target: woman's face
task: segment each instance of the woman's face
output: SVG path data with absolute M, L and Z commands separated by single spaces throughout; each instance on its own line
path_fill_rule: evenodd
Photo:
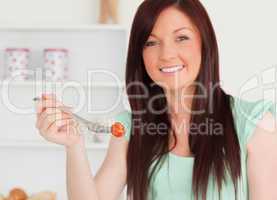
M 143 51 L 143 58 L 147 73 L 155 83 L 167 90 L 183 89 L 191 85 L 197 77 L 200 68 L 201 60 L 201 40 L 200 35 L 188 17 L 183 12 L 172 6 L 162 11 L 159 16 L 148 39 L 145 44 Z

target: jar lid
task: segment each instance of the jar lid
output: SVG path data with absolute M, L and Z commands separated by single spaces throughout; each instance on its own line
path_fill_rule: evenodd
M 6 51 L 9 51 L 7 52 L 12 51 L 23 51 L 28 52 L 31 50 L 27 48 L 6 48 Z
M 45 51 L 43 52 L 52 51 L 61 51 L 66 53 L 69 51 L 67 49 L 63 48 L 48 48 L 43 50 Z

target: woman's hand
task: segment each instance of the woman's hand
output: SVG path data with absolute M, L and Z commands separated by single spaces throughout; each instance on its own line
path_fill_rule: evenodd
M 37 114 L 36 128 L 38 129 L 42 137 L 51 142 L 63 145 L 67 147 L 72 147 L 78 144 L 84 145 L 84 140 L 82 135 L 81 135 L 78 123 L 74 118 L 69 108 L 65 106 L 60 102 L 56 100 L 56 96 L 51 94 L 49 95 L 42 95 L 42 97 L 39 101 L 36 108 Z

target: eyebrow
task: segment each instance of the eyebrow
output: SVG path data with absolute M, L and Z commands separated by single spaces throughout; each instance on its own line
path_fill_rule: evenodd
M 189 30 L 193 32 L 193 30 L 191 28 L 187 27 L 183 27 L 179 28 L 173 31 L 173 33 L 175 33 L 184 29 L 185 29 Z
M 179 28 L 173 31 L 173 33 L 179 32 L 180 31 L 186 29 L 192 32 L 194 31 L 190 28 L 188 27 L 182 27 L 180 28 Z M 150 36 L 153 36 L 158 38 L 155 34 L 151 33 Z

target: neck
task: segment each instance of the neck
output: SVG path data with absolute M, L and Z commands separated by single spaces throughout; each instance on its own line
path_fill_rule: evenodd
M 180 120 L 188 119 L 189 118 L 191 113 L 191 109 L 192 101 L 195 89 L 196 88 L 187 87 L 189 88 L 183 88 L 179 90 L 174 90 L 166 91 L 165 93 L 168 105 L 168 111 L 171 119 L 179 121 Z
M 189 128 L 189 122 L 191 114 L 191 109 L 193 97 L 195 90 L 196 89 L 191 87 L 189 88 L 185 88 L 178 90 L 171 91 L 167 91 L 165 94 L 167 99 L 168 106 L 168 110 L 170 117 L 171 122 L 173 126 L 172 128 L 174 131 L 176 135 L 176 139 L 177 147 L 176 145 L 173 151 L 177 154 L 184 155 L 191 155 L 191 153 L 189 147 L 189 138 L 187 132 L 188 134 Z M 169 145 L 170 149 L 173 147 L 175 138 L 173 138 L 172 129 L 170 132 Z

